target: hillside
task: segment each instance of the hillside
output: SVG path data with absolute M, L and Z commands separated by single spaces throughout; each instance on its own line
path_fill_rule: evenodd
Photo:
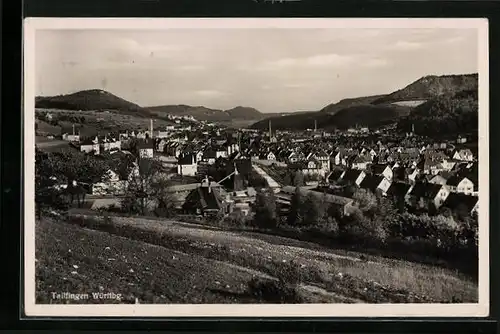
M 373 104 L 394 103 L 392 102 L 415 100 L 424 100 L 445 94 L 454 94 L 460 91 L 467 90 L 478 90 L 478 74 L 467 74 L 465 75 L 455 75 L 433 76 L 425 76 L 405 87 L 388 95 L 381 97 L 373 102 Z
M 35 108 L 56 109 L 86 111 L 101 111 L 108 110 L 119 111 L 122 113 L 137 114 L 135 115 L 149 116 L 150 112 L 145 108 L 114 95 L 106 91 L 98 89 L 92 89 L 64 95 L 40 97 L 41 96 L 35 98 Z
M 381 97 L 381 95 L 344 99 L 336 103 L 327 105 L 319 111 L 290 113 L 283 116 L 277 116 L 264 119 L 250 126 L 255 129 L 267 129 L 269 124 L 269 120 L 271 120 L 273 129 L 295 129 L 304 130 L 309 128 L 313 129 L 315 120 L 318 128 L 346 127 L 354 126 L 358 123 L 363 124 L 362 117 L 360 122 L 359 112 L 364 113 L 360 110 L 366 110 L 363 112 L 368 112 L 373 109 L 376 112 L 384 108 L 370 108 L 369 104 L 373 101 Z M 346 110 L 356 110 L 357 113 L 355 117 L 356 121 L 353 121 L 353 124 L 349 124 L 349 118 L 344 112 L 338 118 L 334 116 L 341 111 Z M 369 105 L 367 108 L 358 108 Z M 388 107 L 392 110 L 397 108 Z M 374 122 L 368 121 L 369 125 Z M 339 120 L 340 124 L 335 123 Z M 381 118 L 387 118 L 386 116 Z
M 349 98 L 341 100 L 335 104 L 331 104 L 327 106 L 320 110 L 320 111 L 325 112 L 332 114 L 333 114 L 345 108 L 348 108 L 356 106 L 371 104 L 372 102 L 385 96 L 386 95 L 376 95 L 372 96 L 363 97 L 355 98 Z
M 254 108 L 240 106 L 227 110 L 214 109 L 201 106 L 177 105 L 165 105 L 163 106 L 158 106 L 148 107 L 148 109 L 159 116 L 164 117 L 167 115 L 180 116 L 191 116 L 200 121 L 221 122 L 230 122 L 236 120 L 236 121 L 247 120 L 256 121 L 266 116 Z
M 344 128 L 353 127 L 357 125 L 375 127 L 400 120 L 401 117 L 407 117 L 411 109 L 422 107 L 418 110 L 427 110 L 430 104 L 425 103 L 429 100 L 442 96 L 453 96 L 462 92 L 478 91 L 478 74 L 472 74 L 462 75 L 428 76 L 422 78 L 397 91 L 387 95 L 381 95 L 344 99 L 336 103 L 328 105 L 319 111 L 267 118 L 253 124 L 250 128 L 259 129 L 267 129 L 271 119 L 273 129 L 286 129 L 303 130 L 314 127 L 315 120 L 319 129 Z M 413 115 L 418 118 L 420 111 Z
M 417 134 L 424 135 L 438 134 L 454 136 L 461 133 L 468 133 L 477 131 L 478 127 L 478 90 L 469 91 L 465 90 L 452 94 L 446 94 L 433 98 L 413 109 L 408 116 L 400 120 L 398 127 L 404 131 L 409 131 L 413 125 Z
M 343 129 L 347 129 L 354 126 L 378 127 L 392 123 L 397 119 L 403 116 L 407 116 L 411 110 L 407 107 L 387 105 L 362 105 L 354 106 L 342 109 L 326 119 L 323 123 L 318 123 L 318 127 L 326 129 L 334 128 Z
M 224 111 L 232 118 L 248 120 L 257 120 L 263 118 L 261 117 L 266 117 L 262 113 L 255 109 L 250 107 L 237 106 L 237 107 Z

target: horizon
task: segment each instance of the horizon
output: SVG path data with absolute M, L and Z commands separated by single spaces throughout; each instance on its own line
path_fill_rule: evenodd
M 316 111 L 345 99 L 390 94 L 426 76 L 478 74 L 477 35 L 474 29 L 437 28 L 433 29 L 421 28 L 350 29 L 344 28 L 312 29 L 217 29 L 209 31 L 198 29 L 172 29 L 161 31 L 77 30 L 50 30 L 36 31 L 36 97 L 66 95 L 85 90 L 103 90 L 145 108 L 169 105 L 184 105 L 221 110 L 228 110 L 239 106 L 253 108 L 264 114 L 273 114 Z
M 186 106 L 194 108 L 205 108 L 213 110 L 227 111 L 232 109 L 239 108 L 252 108 L 258 111 L 263 114 L 272 114 L 295 113 L 314 112 L 319 111 L 325 107 L 329 105 L 340 103 L 342 101 L 348 99 L 352 99 L 375 96 L 382 96 L 390 94 L 395 91 L 385 94 L 375 94 L 371 95 L 361 96 L 344 97 L 336 101 L 334 101 L 317 110 L 297 110 L 289 112 L 264 112 L 253 107 L 248 105 L 240 105 L 227 109 L 220 109 L 214 108 L 210 106 L 204 105 L 193 105 L 182 103 L 173 104 L 153 105 L 148 106 L 140 105 L 139 106 L 146 109 L 150 108 L 154 108 L 168 106 Z M 80 92 L 97 90 L 98 91 L 104 91 L 116 96 L 121 99 L 122 97 L 110 91 L 97 88 L 86 89 L 63 94 L 40 96 L 35 96 L 35 98 L 45 98 L 49 97 L 70 95 L 75 94 Z M 451 74 L 437 75 L 433 74 L 425 75 L 411 82 L 407 85 L 400 88 L 403 88 L 413 83 L 426 77 L 430 77 L 459 76 L 463 76 L 478 75 L 478 71 L 474 73 L 463 73 Z M 133 103 L 133 101 L 127 101 Z

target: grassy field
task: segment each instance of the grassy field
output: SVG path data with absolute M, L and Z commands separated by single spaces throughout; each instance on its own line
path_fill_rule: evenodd
M 135 278 L 147 265 L 156 277 L 164 276 L 170 265 L 172 252 L 183 254 L 186 264 L 178 268 L 184 277 L 193 277 L 193 285 L 213 284 L 214 280 L 231 287 L 240 286 L 234 291 L 229 291 L 233 295 L 243 296 L 244 280 L 250 278 L 249 271 L 256 276 L 266 275 L 276 278 L 287 276 L 291 270 L 298 275 L 302 290 L 311 301 L 331 302 L 362 303 L 477 302 L 477 284 L 454 271 L 405 261 L 393 260 L 351 252 L 338 253 L 310 246 L 306 243 L 278 237 L 223 231 L 216 228 L 185 223 L 136 218 L 114 217 L 108 222 L 99 222 L 94 219 L 72 219 L 73 224 L 104 231 L 129 239 L 116 239 L 122 256 L 135 258 L 144 252 L 138 249 L 153 247 L 163 254 L 161 265 L 155 266 L 146 258 L 142 258 L 133 269 Z M 105 273 L 98 274 L 109 278 L 110 282 L 128 268 L 121 266 L 112 270 L 107 267 L 118 264 L 108 264 L 103 257 L 97 268 L 103 264 Z M 86 240 L 81 246 L 81 253 L 91 258 L 98 258 L 98 254 L 92 253 L 93 241 Z M 61 235 L 60 241 L 53 246 L 61 254 L 51 255 L 45 261 L 53 262 L 65 253 L 60 242 L 70 239 Z M 49 270 L 50 275 L 40 275 L 39 282 L 51 280 L 55 273 Z M 149 292 L 157 299 L 165 287 L 161 285 L 159 289 Z M 39 289 L 41 295 L 47 294 L 49 290 L 45 282 Z M 214 279 L 200 276 L 199 271 L 192 272 L 196 267 Z M 81 279 L 89 284 L 99 281 L 97 277 L 90 279 Z M 101 252 L 107 246 L 100 243 L 94 252 Z M 97 241 L 106 237 L 109 243 L 114 239 L 109 235 L 102 235 Z M 66 272 L 70 272 L 72 263 L 65 261 Z M 148 289 L 141 285 L 135 293 L 145 293 L 141 289 Z M 171 297 L 158 302 L 169 302 L 177 298 Z M 74 239 L 69 245 L 78 245 L 78 237 Z M 203 292 L 197 291 L 191 294 L 192 298 Z M 214 296 L 206 296 L 207 300 L 221 298 Z M 177 293 L 175 288 L 170 287 L 171 295 Z M 207 267 L 200 267 L 200 263 L 208 263 Z M 217 261 L 217 266 L 212 265 L 210 261 Z M 54 265 L 48 263 L 45 270 Z
M 97 231 L 50 220 L 36 221 L 36 303 L 134 303 L 136 299 L 141 303 L 261 303 L 266 301 L 249 294 L 248 283 L 254 278 L 269 280 L 274 279 L 262 272 L 198 255 L 185 253 L 168 248 Z M 306 302 L 342 302 L 342 298 L 319 289 L 305 286 L 301 290 Z M 88 294 L 89 298 L 77 300 L 68 300 L 54 299 L 52 292 L 61 293 Z M 94 299 L 92 293 L 99 293 L 120 295 L 120 299 Z

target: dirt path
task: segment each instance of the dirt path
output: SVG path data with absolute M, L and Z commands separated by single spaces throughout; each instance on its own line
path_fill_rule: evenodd
M 279 241 L 274 243 L 271 235 L 264 240 L 239 233 L 207 228 L 194 224 L 179 222 L 123 217 L 112 217 L 113 233 L 128 233 L 126 236 L 149 242 L 155 243 L 189 254 L 193 253 L 210 258 L 219 259 L 225 263 L 256 272 L 264 273 L 277 277 L 287 265 L 293 262 L 303 276 L 302 281 L 307 291 L 347 302 L 449 302 L 453 299 L 468 301 L 477 301 L 477 285 L 449 270 L 405 261 L 381 259 L 377 261 L 373 256 L 369 261 L 352 256 L 347 256 L 298 246 L 284 245 Z

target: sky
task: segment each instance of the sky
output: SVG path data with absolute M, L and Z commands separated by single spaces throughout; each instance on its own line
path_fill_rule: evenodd
M 181 104 L 203 106 L 224 110 L 239 106 L 253 107 L 265 113 L 319 110 L 325 106 L 345 98 L 391 93 L 426 75 L 478 73 L 478 38 L 476 29 L 456 29 L 452 28 L 420 29 L 401 28 L 363 29 L 330 28 L 326 29 L 266 29 L 208 29 L 129 30 L 37 30 L 35 37 L 36 95 L 47 96 L 65 94 L 87 89 L 102 89 L 142 106 Z

